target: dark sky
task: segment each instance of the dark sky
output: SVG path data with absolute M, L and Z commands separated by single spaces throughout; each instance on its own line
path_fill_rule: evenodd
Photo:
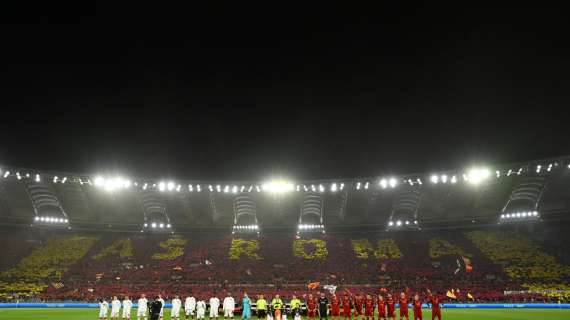
M 372 176 L 464 167 L 475 162 L 496 163 L 520 161 L 570 154 L 569 104 L 570 100 L 570 50 L 567 19 L 560 8 L 474 8 L 469 6 L 436 8 L 430 5 L 403 7 L 399 5 L 351 8 L 261 8 L 225 7 L 220 4 L 217 8 L 160 8 L 152 14 L 98 7 L 62 10 L 37 8 L 31 13 L 24 7 L 3 7 L 1 95 L 0 164 L 87 173 L 112 172 L 161 178 L 171 177 L 205 179 L 259 179 L 278 174 L 300 179 Z

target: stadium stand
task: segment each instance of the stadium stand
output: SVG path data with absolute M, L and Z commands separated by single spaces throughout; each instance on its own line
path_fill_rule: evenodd
M 458 301 L 466 301 L 468 292 L 480 301 L 541 301 L 553 298 L 567 298 L 556 294 L 513 294 L 505 295 L 505 291 L 542 290 L 568 290 L 565 285 L 570 277 L 569 267 L 561 264 L 525 238 L 525 232 L 476 230 L 461 232 L 451 231 L 367 234 L 355 233 L 326 235 L 298 240 L 285 232 L 258 236 L 233 237 L 223 233 L 211 233 L 180 235 L 169 235 L 106 233 L 102 234 L 55 231 L 46 233 L 38 246 L 15 266 L 1 273 L 0 293 L 4 299 L 80 300 L 94 300 L 99 297 L 125 293 L 135 297 L 141 293 L 170 295 L 189 292 L 206 297 L 212 293 L 227 291 L 272 294 L 278 293 L 284 296 L 308 293 L 307 284 L 311 282 L 337 285 L 339 290 L 348 289 L 352 292 L 375 293 L 382 287 L 392 290 L 424 291 L 427 287 L 442 293 L 453 289 Z M 465 255 L 473 262 L 473 271 L 458 270 L 457 262 Z M 26 238 L 26 230 L 21 230 L 19 237 Z

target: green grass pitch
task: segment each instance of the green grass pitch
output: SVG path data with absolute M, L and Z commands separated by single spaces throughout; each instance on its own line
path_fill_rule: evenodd
M 570 309 L 443 309 L 442 319 L 446 320 L 524 320 L 531 319 L 535 320 L 566 319 L 570 319 Z M 40 308 L 20 308 L 18 309 L 0 309 L 0 319 L 4 320 L 26 320 L 30 319 L 39 320 L 93 320 L 98 318 L 98 309 L 56 308 L 58 309 Z M 431 320 L 431 315 L 430 310 L 423 310 L 423 319 Z M 165 310 L 165 320 L 170 320 L 170 314 L 169 310 Z M 132 320 L 136 319 L 136 314 L 133 313 Z M 241 319 L 238 315 L 235 320 Z M 220 320 L 224 319 L 221 316 Z

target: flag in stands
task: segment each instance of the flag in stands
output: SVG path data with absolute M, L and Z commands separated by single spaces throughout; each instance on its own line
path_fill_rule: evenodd
M 473 300 L 474 300 L 474 297 L 470 294 L 472 293 L 467 293 L 467 298 Z
M 333 285 L 324 285 L 323 288 L 324 289 L 329 291 L 331 295 L 336 293 L 337 286 Z
M 320 282 L 312 282 L 308 284 L 307 287 L 309 290 L 313 290 L 317 288 L 320 284 Z
M 456 299 L 457 298 L 453 291 L 454 290 L 448 290 L 446 294 L 446 296 L 452 299 Z
M 60 282 L 56 282 L 58 283 L 52 283 L 52 286 L 56 289 L 60 289 L 64 287 L 64 284 Z

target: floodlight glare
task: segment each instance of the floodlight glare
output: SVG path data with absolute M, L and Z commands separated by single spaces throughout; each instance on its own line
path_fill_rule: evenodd
M 95 177 L 94 182 L 95 186 L 98 186 L 99 187 L 104 185 L 105 181 L 106 180 L 102 177 L 100 176 L 96 176 L 98 177 Z
M 485 180 L 489 177 L 490 173 L 489 169 L 485 168 L 471 168 L 467 174 L 466 179 L 466 180 L 473 184 L 478 184 Z
M 396 223 L 397 226 L 401 226 L 402 225 L 402 221 L 398 220 Z
M 387 187 L 388 183 L 389 182 L 385 179 L 381 179 L 380 184 L 383 189 L 385 189 Z
M 151 225 L 152 228 L 156 228 L 157 224 L 153 222 Z
M 173 190 L 175 186 L 174 182 L 168 182 L 167 187 L 168 191 L 172 191 Z
M 331 186 L 331 190 L 332 192 L 336 192 L 337 190 L 337 184 L 335 183 L 334 182 Z
M 295 187 L 294 188 L 294 184 L 288 181 L 284 180 L 273 180 L 262 184 L 262 190 L 271 193 L 279 194 L 293 191 Z M 313 191 L 315 191 L 314 188 Z
M 395 188 L 397 184 L 397 180 L 394 178 L 390 178 L 389 180 L 389 184 L 391 188 Z
M 439 180 L 438 176 L 436 175 L 432 175 L 430 179 L 432 183 L 437 184 Z

